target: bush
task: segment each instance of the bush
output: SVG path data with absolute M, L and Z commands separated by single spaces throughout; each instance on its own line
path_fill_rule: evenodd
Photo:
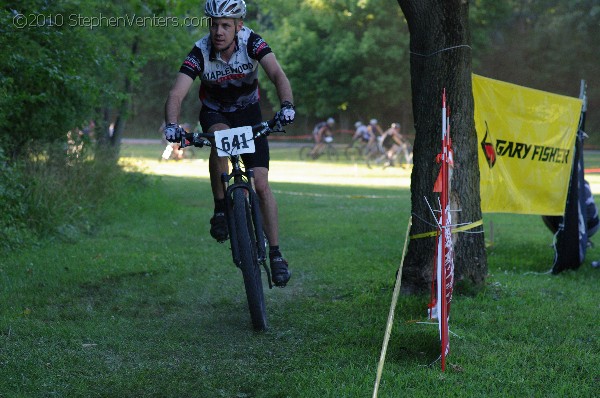
M 4 154 L 0 152 L 1 171 L 0 176 L 0 249 L 11 250 L 36 241 L 42 238 L 55 238 L 75 240 L 83 233 L 92 233 L 94 225 L 98 223 L 104 208 L 115 200 L 131 183 L 131 178 L 116 164 L 97 161 L 87 154 L 86 145 L 73 152 L 73 146 L 66 147 L 62 144 L 47 144 L 42 148 L 33 148 L 22 160 L 10 163 Z
M 9 248 L 24 242 L 30 235 L 25 221 L 27 216 L 27 207 L 24 200 L 24 196 L 26 189 L 22 182 L 24 179 L 18 167 L 11 165 L 8 161 L 2 148 L 0 148 L 0 247 L 3 249 Z

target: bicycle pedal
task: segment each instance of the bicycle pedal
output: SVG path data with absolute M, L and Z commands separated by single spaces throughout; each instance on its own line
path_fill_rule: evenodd
M 270 289 L 274 288 L 271 280 L 271 275 L 270 268 L 267 264 L 266 259 L 266 257 L 262 263 L 260 263 L 263 267 L 265 270 L 267 277 L 268 284 Z

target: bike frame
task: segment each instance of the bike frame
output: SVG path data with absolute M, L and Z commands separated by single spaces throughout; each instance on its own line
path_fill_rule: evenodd
M 272 288 L 270 269 L 266 265 L 266 241 L 264 231 L 259 199 L 255 189 L 254 178 L 254 174 L 252 169 L 247 170 L 243 169 L 240 155 L 230 155 L 229 160 L 232 168 L 231 173 L 222 173 L 221 178 L 225 194 L 226 209 L 225 214 L 228 226 L 230 238 L 233 262 L 239 268 L 241 264 L 241 256 L 238 249 L 240 245 L 239 244 L 232 212 L 234 192 L 237 190 L 243 190 L 247 199 L 251 214 L 252 223 L 254 227 L 255 237 L 257 244 L 257 261 L 265 270 L 268 278 L 269 288 Z M 214 133 L 187 133 L 182 135 L 181 146 L 183 148 L 191 145 L 199 147 L 206 146 L 214 146 Z M 252 127 L 253 131 L 254 139 L 272 132 L 275 125 L 275 121 L 271 120 Z
M 236 229 L 233 220 L 233 216 L 231 210 L 233 206 L 233 192 L 238 189 L 244 190 L 251 209 L 252 221 L 254 225 L 255 236 L 257 244 L 258 263 L 264 265 L 266 260 L 265 238 L 259 200 L 258 196 L 255 191 L 254 174 L 252 169 L 248 170 L 242 169 L 239 156 L 235 155 L 229 157 L 232 168 L 232 173 L 222 173 L 221 178 L 225 193 L 226 209 L 225 213 L 229 228 L 233 261 L 239 268 L 240 264 L 240 255 L 238 249 Z M 269 276 L 269 283 L 271 288 L 270 279 L 270 271 L 265 267 Z
M 206 145 L 216 148 L 219 153 L 228 156 L 232 167 L 231 173 L 222 173 L 221 179 L 225 193 L 225 215 L 229 232 L 233 262 L 242 272 L 251 319 L 255 330 L 266 330 L 268 326 L 260 265 L 264 268 L 268 277 L 269 288 L 272 288 L 270 269 L 266 265 L 266 243 L 258 195 L 255 190 L 253 169 L 247 170 L 243 167 L 239 153 L 240 143 L 236 134 L 231 144 L 238 143 L 237 150 L 230 148 L 226 151 L 216 146 L 215 134 L 201 133 L 182 134 L 181 147 L 184 148 L 190 144 L 201 147 Z M 272 120 L 252 127 L 252 140 L 272 132 L 276 121 Z M 228 146 L 229 142 L 223 136 L 221 145 Z M 244 132 L 242 138 L 243 145 L 247 145 Z

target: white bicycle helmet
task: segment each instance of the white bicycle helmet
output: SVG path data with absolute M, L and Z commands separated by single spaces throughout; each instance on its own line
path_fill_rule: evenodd
M 246 5 L 244 0 L 207 0 L 205 6 L 205 14 L 210 17 L 215 18 L 232 18 L 236 19 L 241 18 L 245 18 L 246 14 Z
M 331 126 L 335 124 L 335 120 L 331 117 L 329 117 L 326 122 L 327 124 Z
M 360 121 L 358 121 L 354 124 L 355 128 L 358 128 L 362 126 L 364 124 Z
M 373 125 L 378 124 L 378 120 L 376 119 L 371 119 L 370 121 L 370 125 L 371 124 Z

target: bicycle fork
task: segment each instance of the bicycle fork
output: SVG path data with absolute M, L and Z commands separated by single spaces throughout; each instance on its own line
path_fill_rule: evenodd
M 272 288 L 270 270 L 266 265 L 266 241 L 264 232 L 259 200 L 258 196 L 254 188 L 254 175 L 252 169 L 245 172 L 248 182 L 242 180 L 242 173 L 233 173 L 230 175 L 224 172 L 221 177 L 225 193 L 225 214 L 228 226 L 233 260 L 235 265 L 239 267 L 241 261 L 240 258 L 237 230 L 238 227 L 233 216 L 233 194 L 235 190 L 240 189 L 244 191 L 246 199 L 246 205 L 250 210 L 251 218 L 247 221 L 253 225 L 256 248 L 257 260 L 258 264 L 263 266 L 267 274 L 269 284 L 269 288 Z M 234 179 L 234 183 L 230 184 L 231 177 Z

